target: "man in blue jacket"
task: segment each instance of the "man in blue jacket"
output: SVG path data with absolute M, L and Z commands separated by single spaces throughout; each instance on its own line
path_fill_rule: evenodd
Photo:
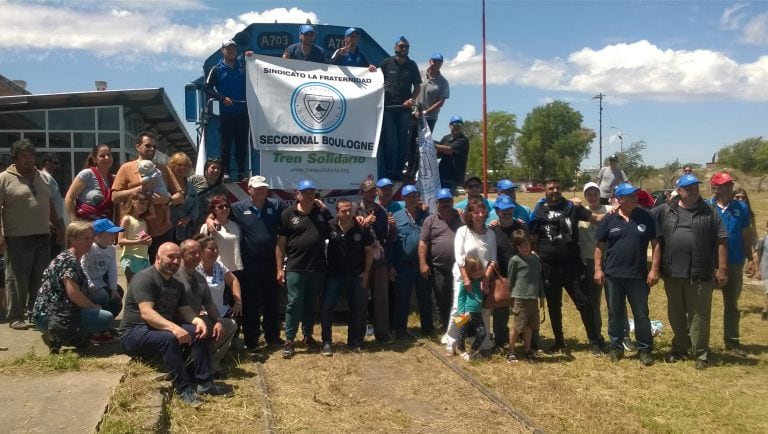
M 229 39 L 222 44 L 221 52 L 223 57 L 208 73 L 205 84 L 206 94 L 220 102 L 220 141 L 222 164 L 225 181 L 230 181 L 231 146 L 233 141 L 235 145 L 235 156 L 237 161 L 239 178 L 245 179 L 247 175 L 249 121 L 246 103 L 246 70 L 244 62 L 237 58 L 237 44 Z

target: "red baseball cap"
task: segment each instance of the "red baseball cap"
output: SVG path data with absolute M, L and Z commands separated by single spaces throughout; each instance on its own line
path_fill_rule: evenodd
M 712 186 L 717 186 L 726 184 L 734 181 L 732 177 L 727 173 L 725 172 L 716 172 L 709 181 Z

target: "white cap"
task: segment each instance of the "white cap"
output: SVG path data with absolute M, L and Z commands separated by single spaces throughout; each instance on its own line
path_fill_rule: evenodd
M 590 188 L 597 188 L 599 192 L 600 188 L 599 185 L 597 183 L 593 182 L 589 182 L 585 184 L 583 188 L 583 193 L 584 193 Z
M 264 176 L 256 175 L 258 176 L 253 176 L 249 179 L 248 186 L 252 188 L 256 188 L 265 187 L 269 188 L 269 184 L 266 182 L 266 178 Z

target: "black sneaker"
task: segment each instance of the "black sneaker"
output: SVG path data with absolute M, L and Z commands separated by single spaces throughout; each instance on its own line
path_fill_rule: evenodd
M 306 336 L 302 341 L 304 345 L 308 348 L 309 348 L 313 347 L 317 345 L 317 341 L 310 335 L 311 336 Z
M 592 343 L 589 345 L 590 353 L 594 356 L 600 356 L 604 354 L 603 350 L 600 344 L 596 343 Z
M 197 387 L 197 395 L 207 395 L 216 396 L 231 397 L 235 395 L 232 390 L 220 386 L 211 381 L 203 384 L 199 384 Z
M 283 348 L 282 355 L 283 358 L 287 359 L 292 358 L 295 353 L 295 351 L 293 341 L 286 341 Z
M 639 354 L 639 359 L 641 363 L 645 366 L 650 366 L 654 364 L 654 361 L 651 355 L 646 351 L 640 351 Z
M 668 354 L 665 360 L 668 363 L 675 363 L 679 361 L 685 360 L 687 357 L 685 354 L 681 353 L 677 353 L 673 352 L 673 353 Z
M 545 351 L 548 354 L 552 354 L 560 352 L 564 352 L 566 348 L 564 343 L 561 343 L 557 342 L 551 347 Z
M 510 351 L 507 356 L 506 359 L 507 363 L 513 364 L 518 362 L 518 360 L 514 352 L 512 351 Z
M 623 341 L 623 346 L 626 351 L 628 351 L 632 352 L 637 351 L 637 347 L 636 343 L 632 341 L 629 337 L 625 337 Z
M 285 342 L 286 341 L 279 337 L 275 338 L 266 339 L 267 346 L 268 345 L 277 346 L 286 344 L 285 343 Z
M 697 359 L 695 363 L 695 369 L 699 370 L 703 370 L 709 367 L 709 361 L 707 360 L 701 359 Z
M 46 333 L 42 333 L 41 337 L 46 346 L 49 348 L 50 354 L 59 354 L 61 347 L 61 343 L 57 340 Z
M 320 353 L 322 355 L 328 357 L 332 356 L 333 354 L 332 346 L 330 342 L 324 342 Z
M 612 348 L 609 352 L 609 358 L 611 362 L 617 362 L 623 358 L 623 351 L 620 349 L 616 348 Z
M 538 352 L 532 349 L 525 353 L 525 358 L 530 362 L 536 362 L 538 359 Z

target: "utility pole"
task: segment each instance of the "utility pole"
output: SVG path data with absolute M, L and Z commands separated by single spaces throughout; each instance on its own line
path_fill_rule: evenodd
M 602 149 L 602 110 L 603 112 L 602 103 L 603 98 L 607 95 L 600 93 L 591 98 L 599 100 L 599 163 L 598 167 L 602 167 L 603 162 Z

